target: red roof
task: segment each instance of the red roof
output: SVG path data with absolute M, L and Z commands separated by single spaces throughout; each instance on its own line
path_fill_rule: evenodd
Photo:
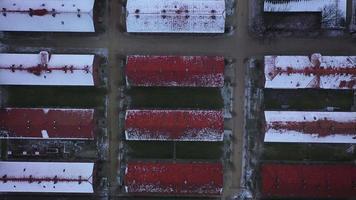
M 191 196 L 217 196 L 222 193 L 223 183 L 223 169 L 221 163 L 164 163 L 142 162 L 128 162 L 124 178 L 126 192 L 145 195 L 146 194 L 184 195 Z
M 356 166 L 349 164 L 337 164 L 333 165 L 329 164 L 263 164 L 261 173 L 262 175 L 262 196 L 268 198 L 274 197 L 299 198 L 345 198 L 356 197 Z
M 6 108 L 4 109 L 0 109 L 0 137 L 11 138 L 25 138 L 48 139 L 62 138 L 63 139 L 94 139 L 94 109 L 49 109 L 27 108 Z
M 223 87 L 224 83 L 224 58 L 216 56 L 212 57 L 204 56 L 141 56 L 133 55 L 127 57 L 126 72 L 127 84 L 134 86 L 147 86 L 170 87 L 174 86 L 181 87 Z
M 125 120 L 125 134 L 127 140 L 167 140 L 190 141 L 223 141 L 224 125 L 223 111 L 215 111 L 211 110 L 207 111 L 199 110 L 127 110 Z

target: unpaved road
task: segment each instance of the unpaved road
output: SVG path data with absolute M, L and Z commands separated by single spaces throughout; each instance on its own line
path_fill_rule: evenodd
M 106 12 L 105 18 L 108 25 L 105 33 L 98 36 L 58 36 L 48 37 L 43 40 L 30 40 L 27 38 L 16 38 L 3 41 L 6 44 L 21 46 L 47 47 L 60 48 L 107 48 L 109 51 L 109 82 L 108 97 L 109 101 L 108 106 L 108 127 L 110 138 L 110 161 L 108 166 L 110 169 L 110 182 L 114 193 L 118 185 L 116 177 L 118 164 L 118 144 L 121 139 L 119 134 L 118 115 L 119 108 L 118 104 L 120 73 L 120 68 L 117 57 L 119 55 L 136 54 L 175 55 L 220 55 L 236 59 L 235 69 L 236 85 L 234 92 L 234 110 L 236 114 L 233 120 L 233 134 L 236 139 L 233 144 L 233 158 L 234 168 L 226 172 L 224 195 L 223 200 L 238 192 L 240 188 L 243 125 L 244 117 L 243 113 L 244 101 L 244 83 L 245 69 L 244 60 L 249 57 L 254 56 L 262 56 L 266 54 L 298 54 L 309 55 L 315 52 L 332 55 L 356 55 L 356 41 L 349 38 L 317 38 L 309 39 L 287 38 L 265 41 L 255 39 L 250 36 L 248 32 L 248 20 L 249 0 L 238 0 L 237 7 L 232 22 L 236 27 L 236 31 L 233 35 L 225 36 L 212 36 L 174 35 L 170 36 L 164 35 L 130 35 L 122 33 L 117 29 L 121 13 L 121 6 L 119 0 L 109 0 L 108 7 L 109 12 Z

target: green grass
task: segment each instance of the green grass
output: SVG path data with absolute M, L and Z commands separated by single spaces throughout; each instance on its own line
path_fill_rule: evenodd
M 127 91 L 127 93 L 132 99 L 130 107 L 133 108 L 159 108 L 176 109 L 181 108 L 204 109 L 219 109 L 223 108 L 223 100 L 220 93 L 220 89 L 208 88 L 149 88 L 133 88 Z
M 167 142 L 139 141 L 141 142 L 135 141 L 127 141 L 126 143 L 128 147 L 128 154 L 127 152 L 128 157 L 136 159 L 142 158 L 143 159 L 174 159 L 174 142 Z M 176 142 L 176 159 L 220 159 L 223 153 L 223 142 Z
M 336 107 L 340 108 L 340 111 L 349 111 L 353 103 L 353 96 L 352 91 L 336 90 L 312 90 L 308 89 L 298 90 L 282 90 L 264 89 L 265 106 L 266 110 L 280 110 L 282 105 L 289 105 L 288 109 L 295 110 L 319 110 L 324 109 L 327 107 Z
M 139 141 L 127 141 L 126 144 L 128 148 L 126 149 L 128 150 L 127 155 L 129 158 L 140 159 L 138 158 L 145 159 L 151 159 L 155 158 L 160 159 L 172 159 L 173 157 L 173 144 L 170 142 L 151 142 L 143 141 L 145 142 Z
M 47 106 L 62 107 L 88 108 L 95 107 L 104 106 L 105 97 L 106 91 L 102 89 L 86 87 L 57 87 L 29 86 L 12 86 L 7 88 L 8 94 L 8 98 L 7 105 L 14 107 L 43 107 Z
M 178 142 L 176 145 L 176 155 L 177 159 L 214 159 L 216 160 L 221 158 L 223 153 L 223 143 L 221 142 Z
M 352 161 L 356 160 L 356 152 L 352 153 L 346 152 L 350 145 L 346 144 L 301 144 L 283 143 L 285 144 L 279 143 L 264 143 L 264 150 L 261 159 L 264 160 L 272 160 L 295 161 L 301 161 L 305 160 L 316 161 Z

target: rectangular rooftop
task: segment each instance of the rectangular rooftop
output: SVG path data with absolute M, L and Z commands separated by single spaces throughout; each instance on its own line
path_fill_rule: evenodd
M 143 141 L 147 140 L 164 141 L 223 141 L 224 125 L 223 111 L 205 110 L 127 110 L 125 118 L 125 135 L 127 140 L 139 140 Z
M 37 193 L 94 193 L 93 182 L 94 176 L 93 178 L 94 163 L 79 163 L 57 162 L 0 162 L 0 192 Z
M 265 88 L 286 89 L 301 89 L 306 88 L 329 89 L 356 89 L 356 56 L 323 56 L 319 54 L 313 54 L 311 57 L 307 56 L 265 56 Z
M 223 87 L 224 83 L 224 58 L 217 56 L 155 56 L 135 55 L 127 56 L 126 65 L 126 77 L 127 85 L 141 87 Z
M 97 83 L 98 76 L 97 78 L 98 63 L 95 55 L 85 55 L 63 54 L 50 54 L 47 52 L 43 51 L 38 54 L 28 54 L 6 53 L 0 53 L 0 85 L 35 85 L 58 86 L 95 86 Z
M 183 0 L 179 1 L 171 0 L 127 0 L 126 13 L 127 11 L 126 20 L 126 24 L 127 32 L 132 33 L 225 33 L 225 0 Z
M 59 0 L 1 0 L 0 5 L 1 10 L 0 13 L 0 31 L 20 31 L 43 32 L 95 32 L 93 13 L 93 9 L 95 0 L 65 0 L 67 1 Z
M 217 196 L 221 195 L 223 187 L 223 169 L 221 163 L 189 163 L 155 162 L 146 162 L 132 161 L 127 164 L 124 181 L 126 193 L 127 192 L 134 195 L 165 195 L 170 196 L 174 195 L 181 196 Z
M 95 129 L 94 109 L 66 109 L 44 108 L 4 108 L 0 110 L 0 139 L 58 139 L 85 140 L 94 140 Z

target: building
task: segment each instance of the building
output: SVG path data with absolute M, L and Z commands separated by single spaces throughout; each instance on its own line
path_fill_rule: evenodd
M 289 111 L 265 111 L 265 135 L 264 142 L 304 143 L 356 143 L 356 112 L 311 112 Z
M 89 193 L 94 193 L 93 181 L 94 179 L 94 163 L 83 163 L 49 162 L 0 162 L 0 193 L 10 193 L 14 192 L 21 193 Z
M 93 9 L 95 0 L 72 0 L 68 1 L 58 0 L 33 0 L 29 1 L 15 0 L 0 0 L 0 8 L 2 8 L 0 18 L 0 31 L 20 31 L 43 32 L 95 32 L 93 13 Z
M 126 140 L 147 141 L 145 140 L 166 141 L 223 141 L 224 125 L 223 111 L 207 110 L 127 110 L 125 118 L 125 134 Z
M 65 109 L 43 108 L 5 108 L 0 110 L 0 139 L 56 139 L 79 140 L 93 140 L 95 136 L 95 120 L 94 109 Z
M 319 54 L 314 54 L 310 57 L 306 56 L 265 56 L 265 88 L 284 89 L 298 89 L 307 88 L 330 89 L 356 89 L 356 56 L 323 56 Z
M 356 0 L 353 0 L 352 3 L 352 16 L 350 25 L 350 29 L 351 33 L 355 35 L 356 33 Z
M 126 28 L 128 33 L 225 33 L 225 0 L 183 0 L 179 1 L 171 0 L 127 0 L 126 11 Z
M 316 16 L 320 21 L 322 28 L 327 28 L 329 29 L 345 27 L 346 23 L 347 0 L 336 0 L 332 1 L 318 0 L 264 0 L 264 10 L 265 16 L 272 15 L 279 16 L 279 21 L 283 19 L 283 15 L 287 17 L 295 15 L 293 16 L 299 17 L 304 15 L 308 15 L 310 17 Z M 299 27 L 301 23 L 295 24 L 294 22 L 294 26 Z
M 132 55 L 127 57 L 126 62 L 126 81 L 127 85 L 137 87 L 224 87 L 224 69 L 225 63 L 223 57 L 215 56 L 154 56 Z
M 223 168 L 221 163 L 203 163 L 197 162 L 198 163 L 163 162 L 145 162 L 133 161 L 128 163 L 125 172 L 124 183 L 126 192 L 133 195 L 142 195 L 179 196 L 218 196 L 222 194 L 223 186 Z
M 267 198 L 314 198 L 321 199 L 319 198 L 336 199 L 345 199 L 354 198 L 356 195 L 356 166 L 352 164 L 282 164 L 264 163 L 261 168 L 262 188 L 262 197 Z
M 93 86 L 98 85 L 98 75 L 99 59 L 94 55 L 84 55 L 62 54 L 50 54 L 44 51 L 37 54 L 24 54 L 4 53 L 0 54 L 0 85 L 36 85 L 59 86 Z

